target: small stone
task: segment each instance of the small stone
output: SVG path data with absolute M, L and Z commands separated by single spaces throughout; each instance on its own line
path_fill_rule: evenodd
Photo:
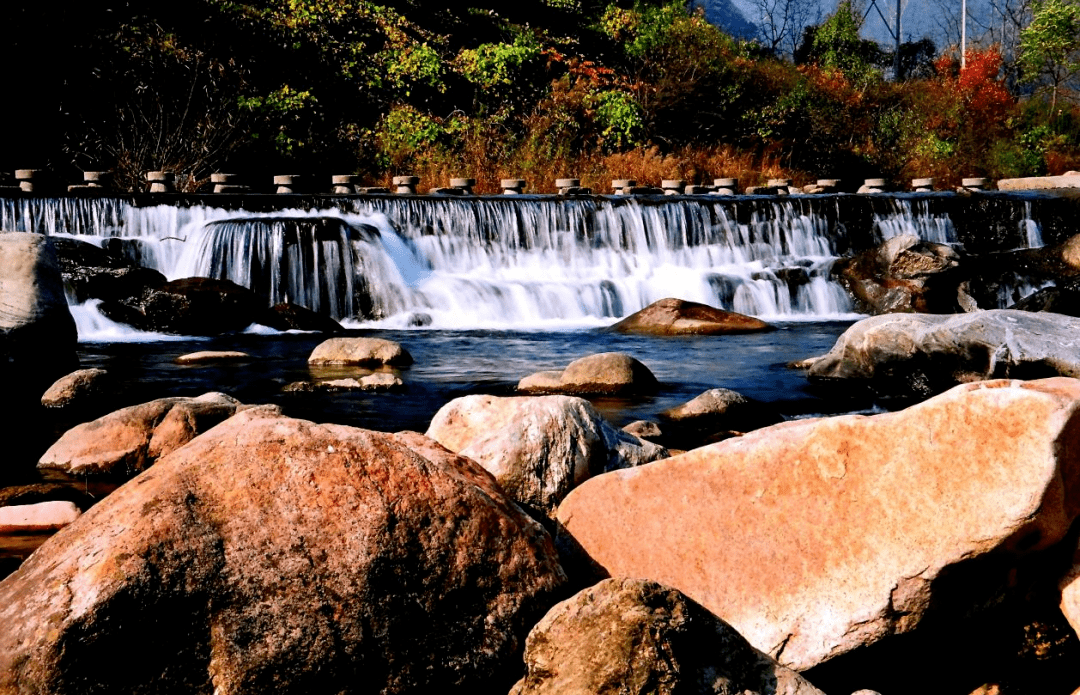
M 242 361 L 252 359 L 248 353 L 237 351 L 198 351 L 200 352 L 190 353 L 177 357 L 175 361 L 178 364 L 198 364 L 219 362 Z
M 107 370 L 96 368 L 89 368 L 75 371 L 57 380 L 45 393 L 41 399 L 42 405 L 49 408 L 61 408 L 74 407 L 105 393 L 109 379 Z

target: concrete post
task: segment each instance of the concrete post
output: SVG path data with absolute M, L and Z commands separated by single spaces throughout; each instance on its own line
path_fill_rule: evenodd
M 522 179 L 501 179 L 500 184 L 503 195 L 513 195 L 523 193 L 526 185 L 526 180 Z
M 393 177 L 393 183 L 396 194 L 411 195 L 415 195 L 417 188 L 420 182 L 420 177 L 406 175 L 404 176 L 397 176 Z
M 716 195 L 737 195 L 739 183 L 737 178 L 715 178 L 713 183 L 714 189 L 712 193 Z
M 934 185 L 935 181 L 934 178 L 916 178 L 911 180 L 911 186 L 915 192 L 932 192 L 934 189 Z
M 661 180 L 661 187 L 665 195 L 677 195 L 683 192 L 685 185 L 685 180 L 681 179 L 669 179 L 667 180 Z
M 171 193 L 175 192 L 175 175 L 173 172 L 161 171 L 151 171 L 146 173 L 146 178 L 150 185 L 150 193 Z
M 333 194 L 344 195 L 354 194 L 359 181 L 359 177 L 355 175 L 333 175 L 331 180 L 332 186 L 331 190 Z

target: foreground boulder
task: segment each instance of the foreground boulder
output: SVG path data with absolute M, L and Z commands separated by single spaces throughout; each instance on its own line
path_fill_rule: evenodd
M 71 475 L 88 476 L 130 477 L 154 464 L 157 459 L 182 446 L 201 433 L 228 418 L 244 407 L 239 401 L 222 393 L 208 393 L 198 397 L 173 397 L 160 399 L 118 410 L 92 421 L 78 425 L 64 433 L 42 456 L 38 464 L 39 469 L 59 470 Z
M 178 450 L 118 490 L 44 544 L 0 588 L 0 692 L 119 692 L 252 694 L 272 692 L 393 693 L 506 691 L 518 676 L 525 633 L 557 598 L 565 579 L 548 535 L 502 494 L 490 476 L 475 464 L 414 433 L 388 434 L 290 419 L 259 408 L 245 411 Z
M 957 251 L 946 245 L 923 241 L 911 233 L 890 238 L 878 247 L 849 258 L 841 258 L 833 265 L 832 272 L 845 287 L 856 301 L 856 311 L 877 314 L 896 312 L 953 313 L 963 311 L 958 294 L 963 278 L 960 273 L 961 258 Z
M 559 502 L 577 485 L 592 476 L 607 471 L 636 466 L 668 456 L 666 450 L 612 427 L 584 399 L 564 396 L 518 397 L 504 398 L 485 395 L 474 395 L 455 399 L 440 409 L 433 418 L 426 435 L 451 450 L 477 462 L 492 474 L 509 496 L 518 502 L 552 515 Z
M 564 370 L 539 372 L 522 379 L 516 387 L 519 392 L 536 395 L 547 394 L 592 395 L 637 395 L 654 393 L 658 388 L 658 382 L 650 370 L 638 360 L 624 353 L 608 352 L 586 356 L 571 362 Z
M 874 317 L 856 323 L 840 336 L 833 348 L 809 367 L 808 375 L 812 380 L 864 384 L 880 395 L 919 399 L 945 390 L 957 384 L 983 379 L 1006 377 L 1031 379 L 1056 375 L 1080 376 L 1080 320 L 1060 315 L 1009 310 L 993 310 L 955 316 L 893 315 Z
M 307 360 L 310 365 L 326 365 L 407 366 L 413 364 L 413 357 L 403 346 L 393 341 L 376 338 L 343 338 L 331 338 L 317 345 Z
M 611 328 L 614 332 L 659 335 L 685 335 L 689 334 L 714 335 L 747 333 L 771 330 L 772 326 L 754 317 L 727 311 L 699 303 L 673 298 L 666 298 L 656 302 L 614 324 Z
M 678 591 L 643 579 L 607 579 L 556 605 L 528 635 L 525 657 L 528 673 L 513 689 L 510 695 L 531 695 L 573 693 L 604 693 L 673 695 L 677 693 L 761 695 L 823 695 L 802 677 L 755 649 L 730 626 Z
M 904 411 L 874 416 L 847 416 L 787 422 L 634 469 L 594 477 L 568 494 L 556 516 L 585 555 L 610 575 L 647 578 L 678 589 L 732 625 L 756 647 L 800 671 L 893 634 L 916 630 L 932 609 L 944 623 L 977 609 L 981 597 L 994 596 L 1010 582 L 1010 572 L 1022 556 L 1051 547 L 1063 539 L 1080 511 L 1080 472 L 1075 453 L 1080 443 L 1080 380 L 1058 378 L 1029 382 L 1003 380 L 964 385 Z
M 240 331 L 252 324 L 263 304 L 251 290 L 227 280 L 194 277 L 175 280 L 156 286 L 146 287 L 139 295 L 104 302 L 98 306 L 101 313 L 111 320 L 127 324 L 140 330 L 185 335 L 212 335 Z

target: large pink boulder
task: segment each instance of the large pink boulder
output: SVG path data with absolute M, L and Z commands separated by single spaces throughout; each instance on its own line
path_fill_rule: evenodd
M 274 692 L 505 692 L 517 676 L 525 633 L 557 598 L 566 579 L 547 533 L 505 497 L 485 470 L 416 433 L 387 434 L 286 418 L 269 409 L 257 408 L 240 413 L 157 462 L 50 539 L 0 585 L 0 694 L 113 692 L 250 694 Z
M 933 581 L 961 563 L 992 555 L 1001 575 L 983 573 L 979 581 L 1006 584 L 1010 559 L 1047 548 L 1063 539 L 1080 509 L 1080 380 L 1061 377 L 1029 382 L 1002 380 L 963 385 L 901 412 L 872 416 L 846 416 L 784 423 L 637 468 L 612 472 L 586 481 L 563 501 L 556 515 L 584 552 L 611 575 L 647 578 L 681 590 L 732 625 L 755 646 L 799 671 L 892 634 L 915 630 L 943 586 Z M 965 601 L 963 587 L 953 587 L 947 601 Z

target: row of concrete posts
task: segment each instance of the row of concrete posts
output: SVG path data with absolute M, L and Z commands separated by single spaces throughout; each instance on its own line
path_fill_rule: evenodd
M 611 192 L 615 195 L 735 195 L 740 193 L 739 180 L 734 178 L 715 178 L 712 185 L 688 184 L 682 179 L 664 179 L 659 186 L 639 185 L 635 179 L 616 179 L 611 181 Z M 414 195 L 418 193 L 420 178 L 415 176 L 394 176 L 392 188 L 363 186 L 358 175 L 333 175 L 329 193 L 339 195 L 366 194 L 387 194 Z M 791 179 L 775 178 L 763 186 L 748 186 L 741 192 L 748 195 L 772 195 L 830 193 L 840 189 L 840 179 L 818 179 L 815 183 L 800 188 L 792 185 Z M 242 183 L 239 174 L 215 173 L 210 176 L 214 193 L 251 193 L 253 188 Z M 68 192 L 102 192 L 110 187 L 112 173 L 87 171 L 82 184 L 67 186 Z M 171 193 L 176 191 L 174 172 L 152 171 L 145 174 L 150 193 Z M 427 193 L 438 195 L 472 195 L 477 180 L 470 178 L 450 178 L 449 186 L 430 188 Z M 309 192 L 302 175 L 279 175 L 272 178 L 276 192 L 282 194 Z M 25 169 L 14 172 L 18 190 L 33 193 L 45 177 L 44 170 Z M 560 195 L 593 194 L 592 188 L 582 187 L 579 178 L 558 178 L 553 185 Z M 865 179 L 858 193 L 880 193 L 892 190 L 884 178 Z M 525 179 L 500 179 L 500 186 L 504 195 L 524 194 L 526 187 Z M 964 178 L 961 190 L 987 190 L 990 182 L 984 178 Z M 911 190 L 918 192 L 934 191 L 934 178 L 917 178 L 911 180 Z

